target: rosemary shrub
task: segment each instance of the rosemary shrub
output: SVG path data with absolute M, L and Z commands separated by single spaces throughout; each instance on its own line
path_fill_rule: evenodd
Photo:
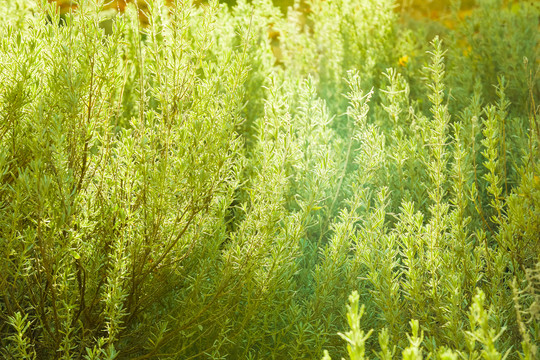
M 0 354 L 6 359 L 261 359 L 366 358 L 393 359 L 539 359 L 540 317 L 540 127 L 538 101 L 538 4 L 526 2 L 507 4 L 501 0 L 480 0 L 471 16 L 427 39 L 433 27 L 407 28 L 390 0 L 310 0 L 305 14 L 299 1 L 283 16 L 270 0 L 240 1 L 233 7 L 213 1 L 199 5 L 190 0 L 147 0 L 144 9 L 131 2 L 121 14 L 105 10 L 104 1 L 80 0 L 76 9 L 62 14 L 48 1 L 0 1 L 0 252 Z

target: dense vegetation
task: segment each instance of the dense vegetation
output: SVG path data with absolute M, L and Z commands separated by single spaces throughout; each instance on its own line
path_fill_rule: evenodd
M 188 0 L 166 7 L 162 0 L 148 1 L 148 25 L 141 24 L 133 3 L 121 15 L 102 12 L 99 3 L 82 1 L 75 12 L 61 16 L 47 1 L 0 0 L 0 356 L 9 359 L 294 359 L 349 358 L 474 360 L 537 359 L 540 334 L 540 112 L 537 104 L 539 87 L 539 5 L 529 1 L 507 5 L 497 0 L 481 0 L 472 14 L 449 27 L 431 21 L 402 21 L 391 0 L 312 0 L 307 18 L 293 6 L 285 16 L 268 0 L 240 1 L 233 8 L 213 2 L 195 6 Z

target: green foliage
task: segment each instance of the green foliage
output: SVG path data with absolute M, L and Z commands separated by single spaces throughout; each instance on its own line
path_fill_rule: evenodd
M 426 42 L 426 28 L 410 29 L 400 20 L 392 1 L 362 0 L 309 1 L 309 13 L 303 13 L 300 1 L 283 16 L 269 1 L 239 2 L 232 9 L 216 1 L 196 5 L 191 0 L 148 1 L 148 25 L 141 24 L 135 4 L 118 14 L 103 12 L 103 1 L 85 0 L 73 11 L 61 16 L 49 2 L 0 1 L 0 253 L 0 355 L 9 359 L 224 359 L 300 359 L 348 357 L 352 359 L 537 359 L 539 346 L 540 218 L 540 116 L 538 106 L 538 6 L 525 2 L 506 7 L 501 1 L 481 1 L 472 15 Z

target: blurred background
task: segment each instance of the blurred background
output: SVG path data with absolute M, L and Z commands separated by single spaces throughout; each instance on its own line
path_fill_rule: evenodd
M 450 12 L 453 6 L 458 7 L 460 11 L 466 11 L 474 7 L 476 0 L 463 0 L 459 1 L 451 0 L 399 0 L 397 3 L 396 11 L 404 13 L 416 17 L 421 17 L 438 18 L 443 17 Z M 106 5 L 106 8 L 116 8 L 123 12 L 127 3 L 137 1 L 141 8 L 145 7 L 145 0 L 114 0 Z M 77 1 L 67 0 L 49 0 L 49 2 L 56 2 L 60 7 L 62 12 L 66 12 Z M 294 0 L 273 0 L 274 5 L 281 9 L 286 14 L 287 8 L 294 5 Z M 307 1 L 300 1 L 300 8 L 309 11 L 309 6 Z M 235 5 L 237 0 L 220 0 L 220 2 L 225 3 L 231 6 Z M 512 2 L 520 2 L 518 1 L 509 1 Z M 510 2 L 505 0 L 505 3 Z

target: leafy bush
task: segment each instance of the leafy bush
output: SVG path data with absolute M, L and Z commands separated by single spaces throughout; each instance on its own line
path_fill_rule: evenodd
M 196 5 L 190 0 L 176 0 L 169 8 L 163 0 L 148 0 L 143 24 L 133 3 L 122 13 L 103 12 L 103 2 L 86 0 L 61 17 L 53 3 L 14 0 L 0 3 L 0 247 L 4 260 L 0 265 L 0 340 L 2 357 L 15 359 L 280 358 L 364 357 L 420 359 L 424 356 L 446 359 L 537 359 L 539 342 L 540 190 L 538 83 L 538 5 L 526 3 L 506 7 L 501 1 L 482 1 L 470 17 L 426 42 L 423 29 L 413 31 L 400 22 L 392 1 L 360 0 L 310 1 L 307 22 L 298 2 L 284 18 L 269 0 L 239 1 L 233 9 L 215 2 Z M 345 301 L 353 293 L 347 312 L 350 331 L 343 334 Z M 504 23 L 511 31 L 502 33 L 498 26 Z M 276 41 L 282 57 L 275 59 Z

